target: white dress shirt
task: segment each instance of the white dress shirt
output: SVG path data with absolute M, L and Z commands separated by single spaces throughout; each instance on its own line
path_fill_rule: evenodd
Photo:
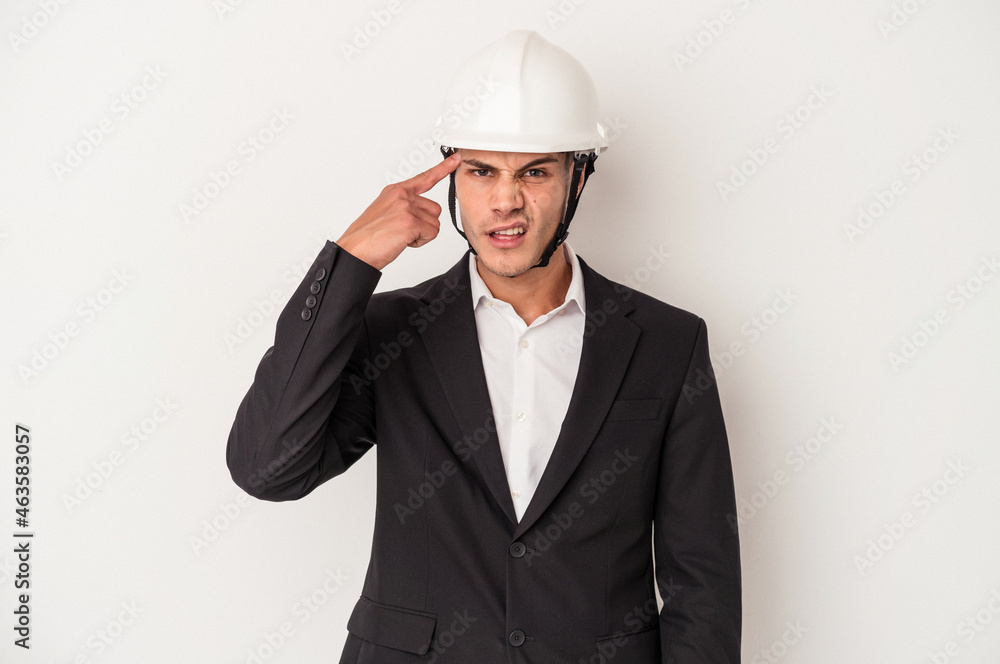
M 553 450 L 569 405 L 578 371 L 585 325 L 585 299 L 582 276 L 577 258 L 570 246 L 564 243 L 566 259 L 572 270 L 572 277 L 564 302 L 527 326 L 510 304 L 494 297 L 478 273 L 475 256 L 470 254 L 471 288 L 480 348 L 506 474 L 517 518 L 521 519 L 536 489 Z

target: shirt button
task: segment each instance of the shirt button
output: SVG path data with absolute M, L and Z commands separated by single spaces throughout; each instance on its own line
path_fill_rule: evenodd
M 566 315 L 566 311 L 567 310 L 563 309 L 559 311 L 557 315 L 562 316 Z
M 517 490 L 513 490 L 511 493 L 512 497 L 517 498 L 518 498 L 521 496 L 521 492 Z
M 525 639 L 525 635 L 523 631 L 519 630 L 515 630 L 510 633 L 508 640 L 510 644 L 516 647 L 520 646 L 524 643 Z
M 521 339 L 519 343 L 520 347 L 525 349 L 529 347 L 529 341 L 526 339 Z
M 523 412 L 522 412 L 517 415 L 517 419 L 519 422 L 523 422 L 527 420 L 527 415 Z
M 522 558 L 526 553 L 526 547 L 523 543 L 519 542 L 514 542 L 509 548 L 509 553 L 512 557 L 517 558 Z
M 492 302 L 489 300 L 485 300 L 484 302 L 484 306 L 490 308 L 488 307 L 492 307 Z

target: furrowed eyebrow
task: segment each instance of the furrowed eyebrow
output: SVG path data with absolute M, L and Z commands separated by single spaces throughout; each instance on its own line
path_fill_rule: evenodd
M 541 165 L 551 163 L 557 163 L 558 161 L 555 157 L 547 156 L 532 161 L 524 165 L 517 170 L 519 174 Z M 463 163 L 478 169 L 492 170 L 497 170 L 495 166 L 486 163 L 475 159 L 466 159 Z

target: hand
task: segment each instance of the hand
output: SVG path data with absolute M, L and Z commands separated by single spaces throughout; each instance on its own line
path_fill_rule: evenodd
M 361 260 L 380 270 L 398 257 L 406 247 L 419 247 L 436 237 L 440 228 L 441 205 L 421 196 L 457 168 L 461 160 L 456 152 L 446 159 L 427 170 L 407 180 L 386 186 L 372 204 L 348 228 L 337 242 L 339 246 Z

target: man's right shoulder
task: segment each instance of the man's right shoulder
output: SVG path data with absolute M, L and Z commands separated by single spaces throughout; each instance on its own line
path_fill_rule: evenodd
M 425 310 L 439 314 L 444 307 L 449 307 L 455 304 L 467 303 L 471 310 L 470 281 L 468 271 L 468 253 L 447 271 L 414 285 L 373 294 L 368 304 L 367 317 L 370 320 L 384 321 L 410 317 L 414 312 Z

